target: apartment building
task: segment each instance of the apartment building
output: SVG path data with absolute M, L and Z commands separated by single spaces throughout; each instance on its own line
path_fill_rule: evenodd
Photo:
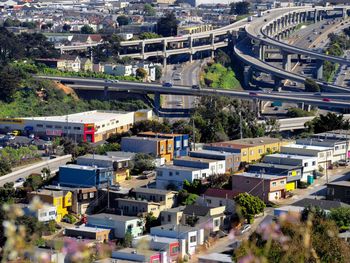
M 302 174 L 301 181 L 307 182 L 308 181 L 309 183 L 313 182 L 312 177 L 313 179 L 314 175 L 319 169 L 317 161 L 317 157 L 313 156 L 294 155 L 288 154 L 269 154 L 271 155 L 266 155 L 263 160 L 264 163 L 272 164 L 285 165 L 292 165 L 302 167 Z
M 107 242 L 109 239 L 110 229 L 106 229 L 94 227 L 84 226 L 86 225 L 79 225 L 81 226 L 69 227 L 65 227 L 64 232 L 65 236 L 78 238 L 82 239 L 86 239 L 95 240 L 102 243 L 103 242 Z
M 231 173 L 236 171 L 239 169 L 241 161 L 240 160 L 240 154 L 238 153 L 234 153 L 222 151 L 204 150 L 200 150 L 196 151 L 190 151 L 188 156 L 192 157 L 210 159 L 221 160 L 225 160 L 225 167 L 226 173 Z
M 286 181 L 286 176 L 279 176 L 267 174 L 249 173 L 243 173 L 241 174 L 237 174 L 232 176 L 232 190 L 242 192 L 246 192 L 252 195 L 257 196 L 265 202 L 271 201 L 275 201 L 285 197 L 286 187 L 287 179 Z
M 55 217 L 56 222 L 61 222 L 64 216 L 68 214 L 68 210 L 72 205 L 72 193 L 69 191 L 61 191 L 42 189 L 38 189 L 40 190 L 30 192 L 26 195 L 30 203 L 32 201 L 34 197 L 37 197 L 45 204 L 56 207 L 56 219 Z
M 146 200 L 150 202 L 156 202 L 164 204 L 166 209 L 175 207 L 177 204 L 177 196 L 178 192 L 174 191 L 158 189 L 154 188 L 135 188 L 131 193 L 135 195 L 136 199 Z
M 128 157 L 112 157 L 104 155 L 96 155 L 88 154 L 83 156 L 79 156 L 76 161 L 78 165 L 89 166 L 95 166 L 108 168 L 112 168 L 113 170 L 113 183 L 121 182 L 123 181 L 130 176 L 130 170 L 129 168 L 132 161 L 132 158 Z
M 144 229 L 144 221 L 137 217 L 124 216 L 120 215 L 111 214 L 103 213 L 91 215 L 87 215 L 87 226 L 105 229 L 111 229 L 111 237 L 114 238 L 123 239 L 126 233 L 130 233 L 133 237 L 142 236 Z
M 116 209 L 123 212 L 123 215 L 132 216 L 145 216 L 151 213 L 154 217 L 158 218 L 160 214 L 161 211 L 165 210 L 165 204 L 162 202 L 156 202 L 144 200 L 135 199 L 131 198 L 119 198 L 115 199 L 115 204 L 111 204 L 114 205 Z
M 189 135 L 187 134 L 177 134 L 157 133 L 153 132 L 149 131 L 150 132 L 141 132 L 136 136 L 145 137 L 160 138 L 173 139 L 174 151 L 173 149 L 174 155 L 174 157 L 183 156 L 187 156 L 189 151 Z
M 247 163 L 254 162 L 260 160 L 263 155 L 267 153 L 279 152 L 282 146 L 290 143 L 290 141 L 276 138 L 264 137 L 260 137 L 258 138 L 248 138 L 229 141 L 224 142 L 220 142 L 208 144 L 203 147 L 206 150 L 212 150 L 229 152 L 238 153 L 240 154 L 240 158 L 242 163 Z
M 236 207 L 234 199 L 241 192 L 232 190 L 213 188 L 208 188 L 202 195 L 197 197 L 196 204 L 203 206 L 216 207 L 226 206 L 225 207 L 225 212 L 229 214 L 233 214 L 236 213 Z
M 185 208 L 185 206 L 180 206 L 161 211 L 160 216 L 161 220 L 161 224 L 171 224 L 176 225 L 180 224 L 183 213 L 183 211 Z
M 226 170 L 225 164 L 227 163 L 223 160 L 209 159 L 192 157 L 188 156 L 184 156 L 182 157 L 178 157 L 173 160 L 173 164 L 176 166 L 183 166 L 202 169 L 206 169 L 210 170 L 210 174 L 225 174 Z
M 143 153 L 151 154 L 157 158 L 164 158 L 168 162 L 173 159 L 173 139 L 160 138 L 156 138 L 142 137 L 133 136 L 131 137 L 123 137 L 121 143 L 121 147 L 122 151 L 130 152 Z

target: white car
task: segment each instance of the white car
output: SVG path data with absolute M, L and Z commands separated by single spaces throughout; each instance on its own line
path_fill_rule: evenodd
M 250 224 L 246 224 L 241 228 L 240 233 L 241 234 L 243 234 L 247 232 L 251 229 L 251 225 Z

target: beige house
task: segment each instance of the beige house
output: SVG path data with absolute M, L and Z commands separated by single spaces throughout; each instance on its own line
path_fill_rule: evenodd
M 133 190 L 133 192 L 138 200 L 146 200 L 150 202 L 156 202 L 161 204 L 165 206 L 166 209 L 175 207 L 177 204 L 177 196 L 178 192 L 174 191 L 158 189 L 150 188 L 137 188 Z
M 80 66 L 82 71 L 87 71 L 92 72 L 93 70 L 93 64 L 90 58 L 81 58 L 81 62 Z
M 167 224 L 171 224 L 176 225 L 180 224 L 183 215 L 183 211 L 185 208 L 185 206 L 181 206 L 177 207 L 161 211 L 160 215 L 161 223 L 162 225 Z
M 165 209 L 165 205 L 157 202 L 155 202 L 144 200 L 126 199 L 122 198 L 118 198 L 116 199 L 115 200 L 117 205 L 117 209 L 121 210 L 123 213 L 123 215 L 132 216 L 146 216 L 146 215 L 151 213 L 154 217 L 158 218 L 160 214 L 160 212 L 164 210 Z

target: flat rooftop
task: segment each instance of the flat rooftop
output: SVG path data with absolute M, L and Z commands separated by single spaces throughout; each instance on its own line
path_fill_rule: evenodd
M 158 229 L 168 231 L 172 231 L 180 233 L 186 233 L 192 231 L 198 230 L 198 228 L 196 227 L 192 227 L 187 225 L 177 224 L 166 224 L 158 226 L 150 228 L 153 229 Z
M 167 140 L 166 138 L 162 138 L 148 137 L 142 137 L 132 136 L 130 137 L 123 137 L 122 140 L 128 140 L 143 141 L 157 141 L 155 142 Z
M 249 165 L 249 168 L 254 167 L 255 167 L 272 168 L 286 170 L 298 169 L 302 168 L 302 166 L 290 165 L 280 164 L 264 163 L 256 163 L 254 164 Z
M 180 206 L 172 208 L 171 208 L 161 211 L 161 213 L 164 212 L 183 212 L 185 208 L 185 206 Z
M 314 159 L 318 158 L 314 156 L 309 156 L 293 154 L 277 153 L 273 154 L 270 154 L 265 157 L 267 157 L 282 158 L 297 159 L 301 160 L 308 159 Z
M 115 162 L 122 161 L 127 161 L 131 159 L 131 157 L 125 156 L 113 156 L 93 154 L 85 154 L 87 155 L 77 157 L 77 160 L 82 159 L 91 159 L 107 161 L 117 161 Z
M 137 187 L 139 188 L 135 188 L 133 191 L 137 193 L 141 193 L 154 194 L 165 194 L 163 195 L 170 193 L 178 193 L 175 191 L 160 189 L 153 188 Z
M 129 216 L 119 215 L 104 213 L 99 213 L 101 214 L 88 215 L 88 218 L 95 218 L 107 220 L 121 221 L 123 222 L 132 220 L 136 220 L 140 219 L 137 217 L 133 217 Z
M 134 240 L 139 241 L 151 241 L 155 242 L 164 243 L 170 244 L 178 242 L 178 239 L 173 238 L 163 237 L 149 235 L 145 235 L 143 236 L 135 237 Z
M 81 226 L 71 227 L 65 228 L 71 230 L 87 232 L 92 233 L 98 233 L 104 231 L 110 231 L 110 229 L 107 229 L 98 227 L 94 227 L 83 225 L 79 225 Z
M 98 169 L 103 170 L 107 169 L 107 170 L 112 168 L 103 167 L 91 166 L 82 165 L 72 164 L 66 164 L 68 165 L 63 165 L 59 167 L 62 168 L 66 168 L 80 170 L 85 170 L 94 171 Z
M 64 196 L 64 191 L 60 190 L 56 191 L 57 190 L 40 189 L 38 189 L 38 190 L 30 192 L 30 194 L 37 195 L 47 196 L 58 197 Z
M 289 148 L 302 149 L 303 149 L 319 151 L 324 151 L 331 150 L 334 148 L 330 147 L 321 146 L 313 145 L 297 144 L 290 144 L 282 146 L 283 147 Z
M 76 123 L 98 123 L 98 122 L 111 120 L 117 119 L 125 115 L 130 113 L 131 112 L 113 111 L 105 111 L 93 110 L 95 111 L 90 111 L 72 114 L 59 116 L 55 116 L 35 117 L 27 117 L 22 119 L 41 121 L 54 122 Z
M 199 150 L 197 151 L 191 151 L 190 154 L 192 153 L 194 154 L 199 153 L 197 154 L 209 155 L 224 156 L 228 156 L 235 155 L 240 156 L 240 154 L 238 153 L 227 152 L 223 151 L 207 150 Z
M 286 176 L 281 176 L 269 174 L 263 173 L 262 174 L 258 173 L 254 173 L 244 172 L 244 173 L 233 175 L 234 176 L 242 176 L 252 178 L 256 178 L 272 180 L 284 178 L 286 178 Z
M 150 257 L 150 256 L 159 254 L 159 252 L 154 250 L 146 249 L 142 249 L 128 248 L 125 248 L 115 251 L 112 252 L 112 258 L 116 258 L 118 259 L 119 255 L 123 260 L 123 258 L 121 254 L 128 254 L 141 255 L 146 257 Z
M 157 136 L 172 137 L 170 138 L 174 137 L 186 135 L 186 134 L 169 133 L 158 133 L 150 131 L 146 131 L 148 132 L 141 132 L 136 135 L 139 136 Z
M 199 260 L 204 260 L 205 262 L 209 261 L 225 263 L 231 263 L 233 262 L 231 256 L 226 254 L 218 253 L 209 253 L 211 254 L 206 254 L 198 257 Z
M 339 186 L 350 187 L 350 181 L 332 181 L 334 182 L 327 183 L 327 185 L 334 186 Z
M 281 142 L 287 142 L 290 140 L 278 139 L 280 138 L 263 137 L 260 137 L 256 138 L 249 138 L 239 139 L 230 141 L 222 142 L 224 143 L 240 145 L 249 146 L 255 146 L 269 144 Z
M 202 163 L 209 163 L 218 162 L 218 160 L 214 159 L 205 158 L 197 157 L 186 156 L 182 156 L 180 157 L 176 157 L 174 160 L 174 161 L 177 160 L 192 161 Z
M 199 168 L 196 168 L 183 166 L 171 165 L 164 165 L 166 166 L 157 167 L 157 170 L 164 170 L 168 169 L 170 170 L 187 171 L 198 171 L 203 169 Z

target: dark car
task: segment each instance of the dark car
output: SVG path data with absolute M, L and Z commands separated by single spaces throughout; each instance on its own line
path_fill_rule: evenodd
M 192 89 L 195 89 L 200 90 L 200 86 L 198 85 L 192 85 Z
M 165 82 L 165 84 L 164 82 L 162 86 L 164 87 L 171 88 L 173 86 L 172 83 L 169 82 Z
M 257 96 L 258 94 L 254 92 L 249 92 L 249 96 Z

